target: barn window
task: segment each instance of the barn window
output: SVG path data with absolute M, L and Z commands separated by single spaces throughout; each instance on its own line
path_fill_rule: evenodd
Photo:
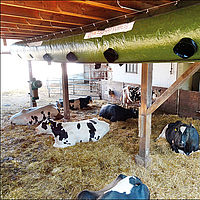
M 126 73 L 132 73 L 137 74 L 138 72 L 138 64 L 137 63 L 134 63 L 130 64 L 126 64 Z

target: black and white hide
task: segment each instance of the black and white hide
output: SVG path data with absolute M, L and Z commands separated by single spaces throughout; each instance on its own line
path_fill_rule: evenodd
M 126 109 L 122 107 L 115 104 L 111 104 L 109 103 L 107 104 L 102 106 L 100 110 L 99 115 L 100 116 L 104 118 L 108 119 L 113 122 L 118 121 L 125 121 L 126 119 L 133 118 L 138 118 L 138 110 L 132 108 L 128 109 Z
M 36 129 L 37 134 L 38 133 L 44 133 L 51 134 L 54 136 L 55 142 L 53 146 L 55 147 L 59 147 L 64 148 L 66 147 L 75 145 L 76 143 L 93 141 L 95 142 L 102 138 L 109 130 L 109 124 L 103 121 L 98 120 L 97 118 L 92 118 L 94 119 L 85 120 L 77 122 L 57 122 L 51 119 L 47 119 L 40 124 Z
M 121 95 L 120 99 L 122 102 L 123 107 L 129 108 L 128 107 L 128 105 L 134 102 L 140 101 L 141 97 L 141 88 L 139 87 L 135 87 L 128 85 L 122 89 L 122 97 Z
M 116 179 L 104 188 L 102 190 L 96 191 L 91 191 L 85 190 L 81 192 L 77 195 L 77 200 L 92 200 L 100 199 L 98 200 L 109 199 L 121 199 L 119 200 L 128 199 L 133 199 L 131 200 L 138 199 L 146 199 L 146 200 L 150 199 L 150 193 L 148 187 L 144 184 L 142 182 L 138 177 L 132 176 L 126 176 L 122 174 L 120 174 Z
M 176 152 L 177 153 L 182 153 L 182 150 L 185 155 L 190 155 L 191 153 L 199 150 L 199 135 L 197 131 L 194 126 L 190 123 L 190 125 L 184 124 L 180 121 L 176 121 L 175 123 L 170 123 L 166 125 L 162 132 L 157 139 L 162 138 L 166 138 L 169 143 L 171 146 L 172 150 Z
M 13 125 L 35 125 L 39 124 L 43 121 L 48 118 L 56 119 L 60 119 L 64 116 L 60 114 L 60 111 L 57 105 L 53 104 L 51 104 L 41 107 L 33 107 L 28 109 L 24 109 L 22 110 L 18 113 L 14 115 L 10 118 L 10 123 Z

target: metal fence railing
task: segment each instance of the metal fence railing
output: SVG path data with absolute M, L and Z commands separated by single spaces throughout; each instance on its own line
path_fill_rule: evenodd
M 69 95 L 82 96 L 88 95 L 93 96 L 100 96 L 100 84 L 99 79 L 93 79 L 75 78 L 70 78 L 69 77 L 68 82 Z M 49 98 L 51 95 L 52 94 L 62 94 L 62 78 L 57 78 L 49 79 L 49 77 L 46 81 L 46 84 L 48 92 Z

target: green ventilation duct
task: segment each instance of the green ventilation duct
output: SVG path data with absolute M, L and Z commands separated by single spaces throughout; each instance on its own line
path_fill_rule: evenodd
M 178 9 L 174 6 L 174 11 L 136 21 L 135 22 L 132 29 L 126 32 L 113 33 L 108 35 L 104 35 L 100 37 L 84 39 L 85 34 L 71 36 L 43 41 L 28 43 L 24 41 L 16 43 L 11 46 L 11 53 L 17 55 L 23 59 L 30 60 L 30 53 L 33 57 L 32 60 L 44 60 L 43 57 L 47 52 L 51 57 L 53 62 L 62 62 L 60 63 L 70 62 L 66 57 L 71 51 L 76 57 L 76 63 L 106 63 L 110 62 L 103 56 L 105 51 L 110 48 L 117 52 L 118 58 L 113 60 L 114 63 L 124 63 L 147 62 L 185 62 L 200 61 L 200 48 L 190 57 L 183 59 L 174 53 L 173 49 L 178 42 L 183 38 L 191 38 L 199 48 L 200 46 L 200 3 L 186 8 Z

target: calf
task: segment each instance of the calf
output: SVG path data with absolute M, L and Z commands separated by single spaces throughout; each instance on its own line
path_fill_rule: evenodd
M 159 96 L 160 98 L 161 93 L 161 89 L 156 89 L 152 91 L 152 103 L 154 103 Z
M 81 192 L 78 194 L 76 199 L 79 200 L 88 199 L 100 199 L 98 200 L 107 199 L 150 199 L 150 193 L 148 187 L 144 184 L 142 182 L 138 177 L 132 176 L 126 176 L 122 174 L 120 174 L 116 179 L 104 188 L 102 190 L 96 191 L 91 191 L 85 190 Z
M 60 111 L 57 106 L 58 105 L 53 104 L 49 104 L 49 105 L 41 107 L 35 107 L 27 109 L 24 109 L 20 111 L 20 112 L 14 115 L 10 118 L 10 123 L 14 125 L 34 125 L 39 124 L 48 117 L 51 118 L 56 119 L 60 119 L 63 117 L 60 113 Z
M 158 139 L 162 137 L 162 138 L 166 138 L 169 143 L 171 146 L 172 150 L 179 154 L 180 150 L 184 152 L 186 155 L 190 155 L 193 151 L 197 151 L 199 148 L 199 135 L 197 131 L 194 126 L 190 123 L 190 125 L 184 124 L 180 121 L 177 121 L 174 123 L 167 124 L 158 138 Z
M 118 121 L 124 121 L 129 118 L 138 118 L 138 110 L 132 108 L 130 109 L 126 109 L 122 107 L 115 104 L 105 104 L 107 105 L 103 105 L 100 110 L 99 116 L 103 117 L 104 118 L 108 119 L 113 122 Z
M 40 133 L 44 133 L 51 134 L 54 136 L 55 142 L 53 146 L 56 147 L 60 147 L 62 148 L 75 145 L 77 143 L 82 142 L 97 141 L 103 137 L 109 130 L 109 124 L 103 121 L 100 121 L 96 118 L 92 118 L 94 119 L 85 120 L 77 122 L 57 122 L 51 119 L 47 119 L 40 124 L 36 129 L 36 132 Z
M 92 98 L 89 96 L 85 97 L 87 98 L 83 98 L 73 99 L 69 100 L 69 103 L 70 109 L 80 109 L 88 107 L 88 104 L 92 102 Z M 59 102 L 63 108 L 63 99 L 59 99 Z

